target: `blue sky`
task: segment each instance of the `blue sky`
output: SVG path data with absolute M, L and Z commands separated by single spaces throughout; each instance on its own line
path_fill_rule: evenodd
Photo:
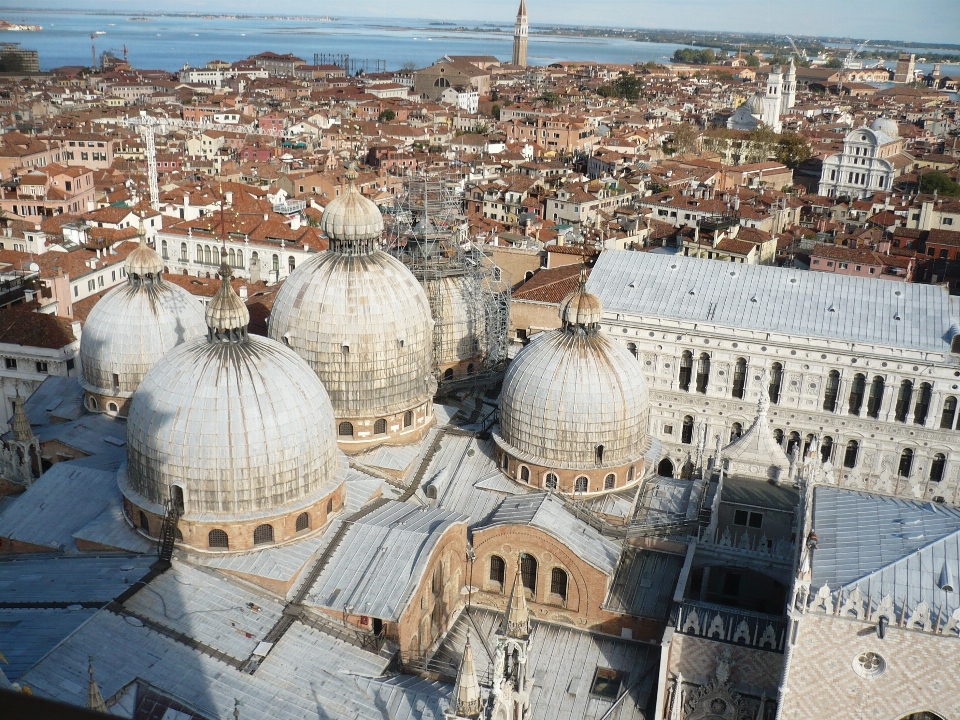
M 636 27 L 783 33 L 792 34 L 847 36 L 861 38 L 960 43 L 960 2 L 955 0 L 575 0 L 527 0 L 531 22 Z M 461 23 L 480 20 L 504 20 L 515 16 L 518 0 L 354 0 L 334 3 L 322 0 L 289 0 L 275 7 L 256 0 L 53 0 L 34 0 L 25 5 L 79 9 L 102 8 L 133 12 L 148 10 L 267 13 L 385 17 L 413 17 Z M 25 7 L 23 0 L 0 2 L 0 14 L 4 7 Z

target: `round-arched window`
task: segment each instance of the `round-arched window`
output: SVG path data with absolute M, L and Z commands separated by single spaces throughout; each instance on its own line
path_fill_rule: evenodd
M 575 492 L 580 493 L 587 492 L 588 488 L 588 478 L 584 476 L 581 476 L 576 479 L 575 484 Z
M 606 490 L 613 489 L 615 486 L 616 478 L 615 474 L 611 473 L 605 477 L 604 484 L 604 489 Z
M 529 482 L 530 476 L 530 472 L 528 466 L 521 466 L 520 471 L 520 477 L 521 481 L 525 482 Z
M 387 425 L 386 420 L 381 418 L 375 421 L 374 426 L 374 434 L 379 435 L 386 434 L 387 430 Z
M 218 529 L 213 529 L 208 534 L 208 546 L 211 548 L 229 549 L 229 544 L 228 536 L 225 531 Z
M 553 490 L 557 489 L 558 481 L 557 476 L 553 473 L 547 473 L 545 480 L 545 487 Z
M 264 524 L 255 528 L 253 538 L 254 545 L 257 545 L 267 543 L 272 543 L 274 540 L 274 533 L 272 525 Z

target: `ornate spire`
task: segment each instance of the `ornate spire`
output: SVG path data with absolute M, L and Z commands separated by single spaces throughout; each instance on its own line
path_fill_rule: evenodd
M 164 268 L 163 260 L 159 254 L 146 243 L 146 233 L 143 219 L 141 216 L 139 231 L 139 245 L 127 258 L 125 262 L 125 269 L 128 276 L 128 282 L 135 285 L 139 285 L 145 280 L 158 280 Z
M 470 633 L 468 633 L 463 655 L 459 667 L 452 698 L 455 704 L 456 717 L 472 719 L 479 717 L 481 710 L 481 700 L 480 689 L 475 670 L 473 653 L 470 641 Z
M 107 713 L 108 709 L 95 679 L 91 656 L 89 659 L 89 663 L 88 667 L 89 677 L 87 708 L 96 712 Z
M 230 283 L 232 272 L 225 260 L 220 267 L 219 273 L 222 284 L 206 309 L 206 323 L 209 329 L 208 338 L 213 342 L 239 343 L 247 340 L 248 325 L 250 317 L 248 309 L 233 289 Z
M 504 624 L 501 630 L 508 636 L 523 639 L 530 635 L 529 613 L 525 598 L 525 594 L 521 576 L 521 566 L 518 558 L 518 564 L 514 582 L 508 602 L 504 618 Z
M 27 415 L 25 411 L 24 402 L 21 398 L 18 390 L 17 396 L 14 402 L 14 413 L 12 421 L 13 439 L 18 442 L 25 442 L 31 440 L 34 436 Z

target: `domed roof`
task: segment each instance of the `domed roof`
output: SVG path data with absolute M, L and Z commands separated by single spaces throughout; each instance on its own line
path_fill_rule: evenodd
M 125 270 L 128 276 L 136 276 L 142 278 L 146 276 L 155 276 L 163 272 L 164 264 L 163 260 L 157 252 L 146 244 L 145 232 L 141 222 L 139 246 L 127 257 L 125 264 Z
M 384 229 L 383 217 L 378 207 L 358 191 L 355 184 L 358 173 L 352 164 L 347 172 L 348 186 L 345 192 L 328 204 L 321 217 L 321 230 L 329 238 L 331 248 L 343 251 L 345 244 L 361 243 L 365 244 L 379 239 Z
M 580 284 L 577 290 L 562 301 L 560 307 L 560 316 L 564 326 L 580 325 L 586 327 L 594 327 L 600 324 L 602 313 L 602 308 L 599 298 L 585 291 L 586 273 L 586 267 L 581 267 Z
M 331 249 L 304 262 L 287 278 L 277 295 L 269 322 L 269 336 L 288 345 L 307 361 L 321 379 L 328 392 L 337 417 L 368 417 L 409 409 L 430 399 L 436 387 L 432 369 L 433 322 L 427 297 L 420 283 L 400 261 L 380 250 L 358 255 L 340 253 Z
M 899 129 L 897 123 L 891 119 L 883 117 L 879 117 L 870 124 L 870 129 L 884 133 L 886 135 L 892 139 L 897 139 L 899 136 Z
M 745 104 L 748 110 L 752 114 L 762 114 L 764 97 L 762 93 L 757 92 L 748 99 Z
M 520 459 L 549 467 L 583 469 L 621 465 L 638 459 L 644 454 L 649 406 L 647 388 L 640 364 L 625 345 L 615 342 L 599 331 L 597 324 L 602 310 L 599 300 L 585 291 L 582 286 L 563 303 L 564 327 L 539 334 L 514 359 L 505 376 L 500 402 L 500 432 L 497 441 Z M 603 445 L 602 462 L 597 463 L 597 449 Z
M 185 290 L 162 279 L 162 259 L 141 240 L 141 245 L 126 260 L 127 282 L 109 291 L 92 309 L 83 330 L 80 351 L 82 371 L 81 384 L 87 391 L 114 397 L 130 397 L 137 388 L 142 378 L 161 357 L 177 345 L 206 333 L 202 305 Z
M 329 483 L 337 479 L 340 465 L 333 414 L 328 395 L 312 370 L 291 349 L 269 339 L 247 335 L 245 327 L 211 328 L 206 337 L 196 338 L 174 349 L 147 373 L 133 399 L 127 422 L 127 468 L 120 476 L 121 489 L 142 507 L 144 500 L 162 504 L 169 498 L 173 484 L 183 489 L 186 516 L 201 514 L 234 515 L 269 514 L 288 504 L 303 502 L 329 491 Z M 222 278 L 221 293 L 234 295 L 226 272 Z

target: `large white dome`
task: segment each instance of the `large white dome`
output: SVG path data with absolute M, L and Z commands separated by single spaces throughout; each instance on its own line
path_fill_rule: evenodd
M 879 117 L 870 124 L 870 129 L 884 133 L 887 136 L 892 139 L 897 139 L 899 136 L 899 129 L 897 123 L 892 119 L 884 117 Z
M 288 277 L 276 298 L 269 322 L 269 336 L 293 348 L 314 369 L 328 391 L 337 418 L 367 418 L 412 410 L 431 399 L 437 385 L 432 374 L 432 341 L 433 323 L 426 294 L 416 278 L 402 263 L 379 248 L 379 238 L 383 225 L 379 210 L 355 188 L 356 170 L 348 170 L 349 187 L 325 212 L 323 223 L 331 248 L 302 264 Z
M 183 289 L 162 280 L 163 261 L 156 252 L 142 243 L 126 260 L 127 282 L 109 291 L 92 309 L 83 330 L 80 351 L 82 371 L 81 385 L 89 392 L 105 396 L 125 398 L 132 396 L 144 376 L 163 355 L 179 344 L 206 333 L 203 310 L 199 302 Z
M 302 504 L 325 492 L 338 473 L 339 463 L 333 412 L 326 391 L 310 368 L 295 352 L 269 339 L 247 335 L 246 328 L 223 320 L 237 314 L 215 312 L 231 302 L 218 303 L 214 298 L 210 320 L 215 322 L 206 336 L 187 341 L 168 354 L 147 373 L 133 399 L 127 423 L 128 464 L 120 485 L 126 492 L 154 503 L 163 504 L 170 498 L 173 485 L 182 489 L 186 517 L 213 514 L 222 520 L 224 515 L 267 514 L 293 503 Z M 235 296 L 230 289 L 219 294 Z
M 642 457 L 646 448 L 649 402 L 646 384 L 639 362 L 624 345 L 615 342 L 599 331 L 600 303 L 596 297 L 580 290 L 562 303 L 563 328 L 538 334 L 514 359 L 505 376 L 500 402 L 500 441 L 520 460 L 560 469 L 587 469 L 624 465 Z M 603 449 L 599 460 L 597 449 L 601 445 Z

